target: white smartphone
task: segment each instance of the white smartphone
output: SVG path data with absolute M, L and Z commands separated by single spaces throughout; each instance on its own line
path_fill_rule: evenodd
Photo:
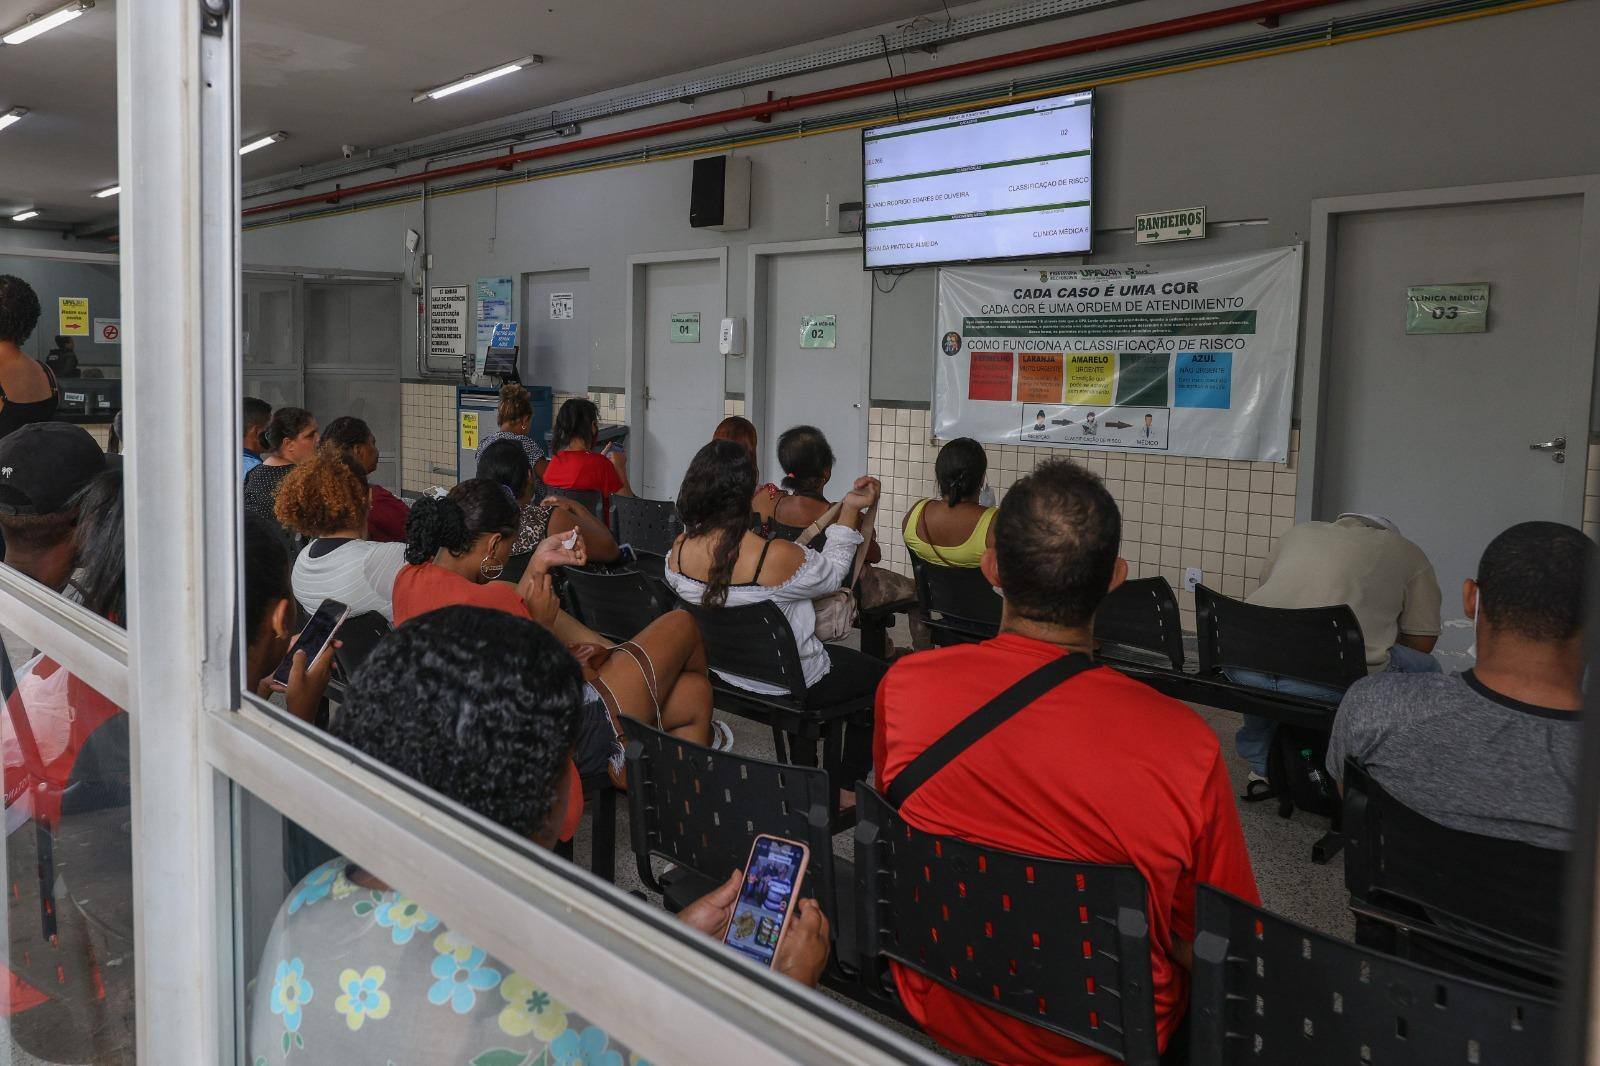
M 784 929 L 792 915 L 809 861 L 809 847 L 803 843 L 763 834 L 754 839 L 734 910 L 723 938 L 724 944 L 766 966 L 771 966 Z

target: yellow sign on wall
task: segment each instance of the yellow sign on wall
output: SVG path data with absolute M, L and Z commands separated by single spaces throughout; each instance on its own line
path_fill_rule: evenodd
M 59 297 L 58 301 L 59 315 L 59 325 L 58 334 L 66 336 L 88 336 L 90 331 L 89 298 Z
M 479 415 L 475 412 L 461 412 L 459 417 L 460 421 L 460 448 L 465 449 L 476 450 L 479 443 Z

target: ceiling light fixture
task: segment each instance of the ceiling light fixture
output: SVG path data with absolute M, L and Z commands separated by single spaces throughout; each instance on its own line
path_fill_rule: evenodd
M 5 113 L 0 115 L 0 131 L 19 121 L 29 113 L 29 109 L 22 107 L 16 107 Z
M 18 45 L 74 20 L 94 6 L 94 0 L 75 0 L 73 2 L 42 15 L 30 16 L 28 20 L 0 36 L 0 40 L 7 45 Z
M 239 154 L 242 156 L 279 142 L 285 139 L 288 135 L 283 131 L 276 131 L 245 143 L 239 150 Z
M 94 198 L 98 198 L 102 199 L 117 196 L 120 192 L 120 185 L 115 185 L 93 193 Z
M 437 100 L 474 87 L 533 65 L 542 64 L 542 57 L 538 55 L 529 55 L 503 65 L 480 72 L 472 74 L 438 87 L 421 91 L 412 97 L 414 103 L 430 99 Z
M 36 217 L 41 213 L 38 210 L 30 209 L 21 212 L 12 216 L 12 221 L 17 222 L 25 222 Z

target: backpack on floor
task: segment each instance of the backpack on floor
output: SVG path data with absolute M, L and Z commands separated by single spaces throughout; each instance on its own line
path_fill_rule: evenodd
M 1334 817 L 1340 804 L 1337 787 L 1325 764 L 1329 738 L 1327 734 L 1281 723 L 1276 728 L 1268 759 L 1268 778 L 1272 793 L 1278 797 L 1281 815 L 1288 817 L 1296 808 L 1325 817 Z

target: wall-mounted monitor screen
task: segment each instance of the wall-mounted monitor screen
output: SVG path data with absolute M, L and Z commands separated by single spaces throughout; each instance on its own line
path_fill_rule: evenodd
M 1091 249 L 1093 91 L 1081 91 L 1027 101 L 868 128 L 863 131 L 865 265 L 867 269 L 1088 253 Z

